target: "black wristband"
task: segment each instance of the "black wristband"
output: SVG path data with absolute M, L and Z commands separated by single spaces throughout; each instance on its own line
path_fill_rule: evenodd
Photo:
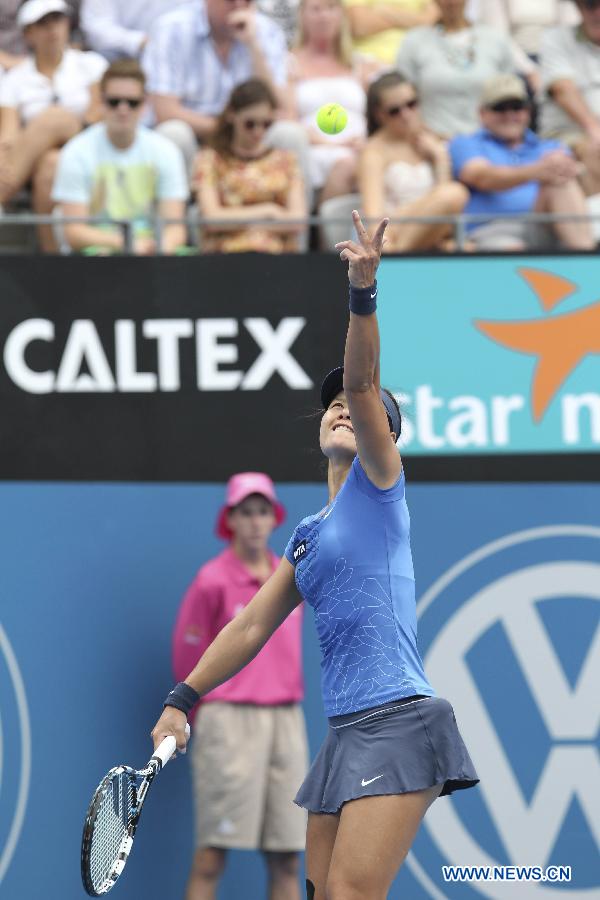
M 184 712 L 187 716 L 199 700 L 200 696 L 196 691 L 184 682 L 179 682 L 168 695 L 163 704 L 163 708 L 167 706 L 171 706 Z
M 349 306 L 350 312 L 359 315 L 369 315 L 375 312 L 377 304 L 376 302 L 377 294 L 377 280 L 372 286 L 365 288 L 360 288 L 350 285 L 349 298 Z

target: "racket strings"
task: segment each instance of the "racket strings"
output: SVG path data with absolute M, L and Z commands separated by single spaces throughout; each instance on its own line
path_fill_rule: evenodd
M 119 773 L 112 778 L 101 800 L 96 817 L 90 850 L 89 872 L 95 889 L 100 888 L 112 872 L 118 859 L 121 846 L 128 833 L 128 828 L 137 800 L 135 794 L 135 783 L 132 777 L 126 773 Z

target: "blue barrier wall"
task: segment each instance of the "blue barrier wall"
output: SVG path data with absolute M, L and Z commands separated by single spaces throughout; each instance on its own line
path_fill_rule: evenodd
M 483 783 L 478 789 L 437 801 L 390 895 L 391 899 L 600 897 L 598 724 L 600 557 L 600 485 L 410 485 L 408 491 L 419 602 L 421 651 L 434 686 L 451 700 Z M 84 896 L 79 879 L 79 845 L 86 804 L 103 771 L 119 761 L 142 765 L 151 749 L 148 734 L 170 682 L 169 645 L 172 623 L 183 592 L 199 565 L 219 549 L 212 532 L 213 518 L 222 496 L 222 485 L 0 483 L 2 566 L 0 570 L 0 895 L 7 900 L 72 900 Z M 114 893 L 125 900 L 181 898 L 192 847 L 192 813 L 187 760 L 178 760 L 160 778 L 144 814 L 128 870 Z M 440 865 L 487 863 L 573 866 L 573 881 L 567 885 L 443 884 Z M 306 713 L 313 756 L 325 732 L 319 694 L 318 655 L 310 613 L 306 618 Z M 219 897 L 257 900 L 264 897 L 263 867 L 255 854 L 235 854 Z M 280 488 L 290 519 L 276 534 L 274 546 L 280 552 L 295 520 L 323 504 L 323 486 L 286 484 Z

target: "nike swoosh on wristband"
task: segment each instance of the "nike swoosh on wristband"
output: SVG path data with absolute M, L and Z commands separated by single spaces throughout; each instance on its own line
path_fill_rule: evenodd
M 372 293 L 370 296 L 372 300 L 373 299 L 376 297 L 377 293 L 377 291 L 374 292 L 376 293 Z
M 362 779 L 361 784 L 363 787 L 368 785 L 382 777 L 384 777 L 384 773 L 382 774 L 377 776 L 369 780 L 364 781 L 364 778 Z

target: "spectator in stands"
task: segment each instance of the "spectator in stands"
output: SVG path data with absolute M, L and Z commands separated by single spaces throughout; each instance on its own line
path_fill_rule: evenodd
M 156 19 L 161 15 L 190 0 L 125 0 L 81 0 L 81 26 L 87 45 L 111 60 L 123 57 L 132 58 L 139 57 L 147 44 L 150 31 Z
M 256 10 L 254 0 L 195 0 L 163 16 L 155 23 L 143 60 L 154 110 L 159 124 L 159 130 L 178 144 L 191 170 L 199 142 L 204 142 L 212 135 L 232 89 L 238 84 L 252 78 L 258 78 L 266 83 L 277 100 L 278 107 L 285 109 L 287 105 L 287 48 L 284 34 L 278 26 Z M 294 146 L 300 153 L 305 152 L 307 144 L 303 129 L 298 123 L 276 122 L 268 138 L 272 145 Z
M 0 7 L 0 70 L 7 71 L 22 61 L 27 51 L 27 46 L 21 29 L 17 23 L 17 14 L 24 0 L 1 0 Z M 72 24 L 76 25 L 80 0 L 66 0 L 70 13 Z
M 270 148 L 265 141 L 265 135 L 273 122 L 277 101 L 270 87 L 256 78 L 236 86 L 218 121 L 210 145 L 201 151 L 198 159 L 195 183 L 198 202 L 202 216 L 209 219 L 231 220 L 235 224 L 229 231 L 220 226 L 206 227 L 202 248 L 209 252 L 232 252 L 255 251 L 270 253 L 293 252 L 298 250 L 298 226 L 285 225 L 291 220 L 303 219 L 306 215 L 305 193 L 297 161 L 292 151 Z M 256 220 L 272 220 L 272 224 L 253 224 Z M 237 224 L 239 220 L 248 223 L 245 227 Z
M 359 169 L 359 182 L 364 212 L 369 219 L 378 220 L 387 214 L 392 219 L 386 233 L 384 252 L 405 252 L 442 247 L 452 231 L 451 225 L 413 222 L 395 226 L 393 219 L 400 216 L 446 216 L 460 213 L 467 202 L 468 193 L 462 185 L 451 180 L 450 160 L 445 143 L 425 128 L 420 117 L 418 97 L 414 87 L 396 71 L 382 76 L 369 87 L 367 99 L 368 132 L 370 136 L 360 158 Z
M 420 26 L 434 25 L 440 16 L 437 4 L 431 0 L 344 0 L 349 16 L 355 51 L 367 57 L 377 60 L 381 68 L 389 69 L 394 65 L 399 49 L 408 30 Z
M 302 604 L 284 620 L 250 664 L 219 687 L 203 696 L 194 723 L 190 749 L 196 828 L 194 857 L 185 900 L 215 900 L 229 849 L 261 849 L 268 872 L 267 896 L 272 900 L 300 900 L 298 851 L 305 848 L 306 813 L 293 803 L 293 797 L 307 770 L 307 745 L 301 703 L 303 692 L 302 661 Z M 233 475 L 228 482 L 226 500 L 217 517 L 216 534 L 230 545 L 201 567 L 186 593 L 177 616 L 173 637 L 173 667 L 177 678 L 184 679 L 215 638 L 247 605 L 281 562 L 267 546 L 273 529 L 285 519 L 285 509 L 278 501 L 272 480 L 264 473 L 244 472 Z M 236 894 L 246 897 L 255 892 L 249 890 Z
M 555 141 L 543 140 L 529 130 L 530 112 L 527 92 L 521 79 L 512 74 L 493 77 L 484 87 L 480 111 L 483 128 L 470 136 L 458 136 L 450 144 L 454 175 L 470 188 L 471 194 L 465 213 L 520 214 L 533 212 L 586 215 L 585 199 L 576 177 L 581 167 L 564 146 Z M 471 239 L 479 249 L 494 250 L 540 249 L 549 244 L 549 226 L 520 221 L 499 219 L 485 224 L 469 226 Z M 594 241 L 589 222 L 558 221 L 552 225 L 552 230 L 565 248 L 580 250 L 593 249 Z
M 302 0 L 300 7 L 298 38 L 291 55 L 290 74 L 297 114 L 305 126 L 310 144 L 310 171 L 312 186 L 319 193 L 319 202 L 356 191 L 356 174 L 358 155 L 366 136 L 366 97 L 365 86 L 370 69 L 353 54 L 347 17 L 341 0 Z M 340 103 L 348 112 L 348 125 L 339 135 L 325 135 L 316 126 L 316 112 L 326 99 L 330 102 Z
M 582 19 L 581 26 L 553 28 L 544 34 L 541 45 L 541 67 L 543 84 L 546 91 L 540 114 L 540 132 L 546 137 L 558 138 L 568 143 L 585 167 L 582 182 L 587 194 L 598 194 L 600 190 L 600 0 L 577 0 L 576 5 Z
M 485 25 L 471 24 L 464 15 L 464 0 L 436 0 L 441 12 L 439 25 L 412 29 L 405 37 L 397 61 L 397 67 L 415 86 L 420 100 L 423 120 L 426 126 L 443 138 L 450 138 L 458 134 L 472 132 L 478 125 L 478 99 L 484 84 L 493 75 L 514 70 L 511 46 L 506 36 Z
M 69 8 L 63 0 L 26 0 L 19 10 L 18 23 L 33 53 L 11 69 L 0 81 L 0 205 L 5 203 L 31 180 L 33 211 L 46 215 L 52 210 L 51 189 L 60 147 L 86 125 L 97 120 L 100 114 L 98 82 L 106 66 L 106 61 L 96 53 L 77 50 L 69 47 Z M 46 226 L 39 229 L 40 246 L 44 251 L 56 249 L 51 229 Z
M 169 219 L 183 218 L 188 194 L 187 177 L 182 156 L 172 142 L 139 124 L 145 98 L 145 76 L 136 60 L 121 60 L 113 63 L 104 74 L 101 82 L 102 120 L 71 140 L 62 151 L 52 198 L 60 204 L 65 215 L 82 217 L 95 215 L 130 221 L 134 228 L 134 253 L 149 256 L 157 251 L 151 221 L 153 214 Z M 124 247 L 122 230 L 111 226 L 77 223 L 65 225 L 65 236 L 72 250 L 105 253 L 123 252 Z M 183 224 L 164 224 L 162 231 L 162 252 L 171 253 L 185 244 L 185 228 Z
M 469 6 L 469 11 L 474 21 L 488 25 L 513 38 L 520 50 L 531 60 L 537 62 L 539 58 L 541 37 L 546 29 L 559 25 L 577 25 L 581 20 L 574 3 L 568 0 L 529 0 L 475 0 Z

